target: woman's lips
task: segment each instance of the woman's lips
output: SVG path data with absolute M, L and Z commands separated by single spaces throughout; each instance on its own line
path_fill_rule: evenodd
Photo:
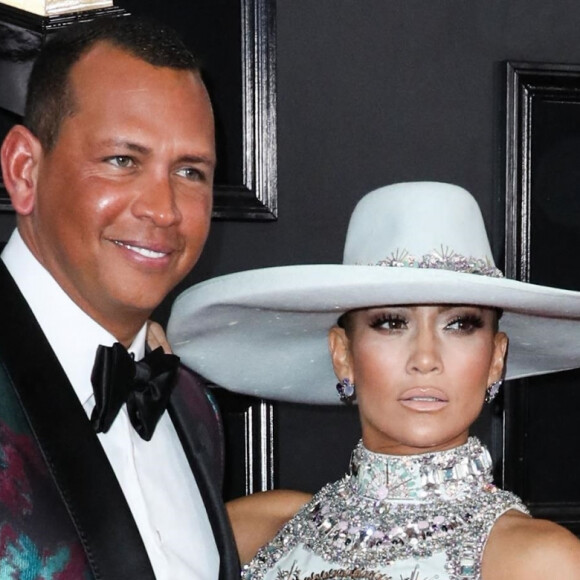
M 428 412 L 437 411 L 445 407 L 449 402 L 445 393 L 439 389 L 431 387 L 416 387 L 403 392 L 399 399 L 401 405 L 412 410 L 420 412 Z

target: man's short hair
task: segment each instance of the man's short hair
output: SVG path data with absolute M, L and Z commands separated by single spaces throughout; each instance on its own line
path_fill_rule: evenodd
M 76 62 L 99 42 L 104 42 L 116 47 L 154 66 L 171 68 L 181 70 L 199 71 L 199 62 L 173 29 L 159 23 L 131 16 L 113 18 L 109 17 L 69 26 L 51 36 L 39 53 L 32 70 L 29 80 L 24 119 L 24 124 L 39 140 L 45 151 L 50 151 L 56 143 L 62 121 L 75 112 L 75 100 L 70 81 L 70 70 Z

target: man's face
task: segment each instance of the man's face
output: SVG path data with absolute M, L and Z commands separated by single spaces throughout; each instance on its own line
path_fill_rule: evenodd
M 207 236 L 211 217 L 213 176 L 215 164 L 213 115 L 206 91 L 199 77 L 193 72 L 154 67 L 106 43 L 99 43 L 72 67 L 70 79 L 75 107 L 75 114 L 64 119 L 53 151 L 40 154 L 35 202 L 32 213 L 20 221 L 23 235 L 39 259 L 73 300 L 91 316 L 120 339 L 131 325 L 142 324 L 151 312 L 196 263 Z

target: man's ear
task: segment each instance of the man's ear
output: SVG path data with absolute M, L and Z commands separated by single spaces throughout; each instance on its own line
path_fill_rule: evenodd
M 42 147 L 39 141 L 28 129 L 21 125 L 15 125 L 9 130 L 0 150 L 0 158 L 3 178 L 5 186 L 8 192 L 13 206 L 18 215 L 28 215 L 34 209 L 39 162 L 42 155 Z
M 352 382 L 354 379 L 349 344 L 349 340 L 344 329 L 334 325 L 329 331 L 328 336 L 329 348 L 333 366 L 336 377 L 340 380 L 348 377 Z

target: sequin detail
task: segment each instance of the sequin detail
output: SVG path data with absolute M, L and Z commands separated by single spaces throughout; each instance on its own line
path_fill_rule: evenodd
M 394 579 L 390 576 L 376 572 L 371 572 L 355 568 L 344 570 L 330 570 L 315 574 L 314 573 L 304 578 L 304 580 L 392 580 Z
M 259 580 L 272 570 L 280 559 L 299 547 L 318 556 L 336 568 L 384 573 L 397 573 L 396 561 L 428 559 L 437 553 L 445 553 L 445 563 L 440 577 L 455 580 L 475 580 L 480 578 L 481 557 L 490 531 L 497 518 L 511 508 L 528 513 L 519 499 L 509 492 L 500 490 L 491 483 L 491 460 L 487 450 L 473 436 L 465 445 L 446 451 L 413 456 L 391 456 L 372 453 L 359 444 L 353 452 L 350 473 L 341 480 L 326 486 L 284 526 L 272 542 L 261 549 L 251 563 L 244 568 L 242 575 L 246 580 Z M 312 570 L 304 570 L 300 578 L 309 578 Z
M 424 269 L 432 269 L 447 270 L 455 272 L 474 274 L 497 278 L 504 278 L 503 273 L 488 259 L 463 256 L 448 248 L 442 248 L 439 250 L 434 250 L 419 257 L 413 256 L 406 250 L 398 250 L 394 252 L 388 257 L 379 261 L 374 265 L 390 267 L 402 267 Z

